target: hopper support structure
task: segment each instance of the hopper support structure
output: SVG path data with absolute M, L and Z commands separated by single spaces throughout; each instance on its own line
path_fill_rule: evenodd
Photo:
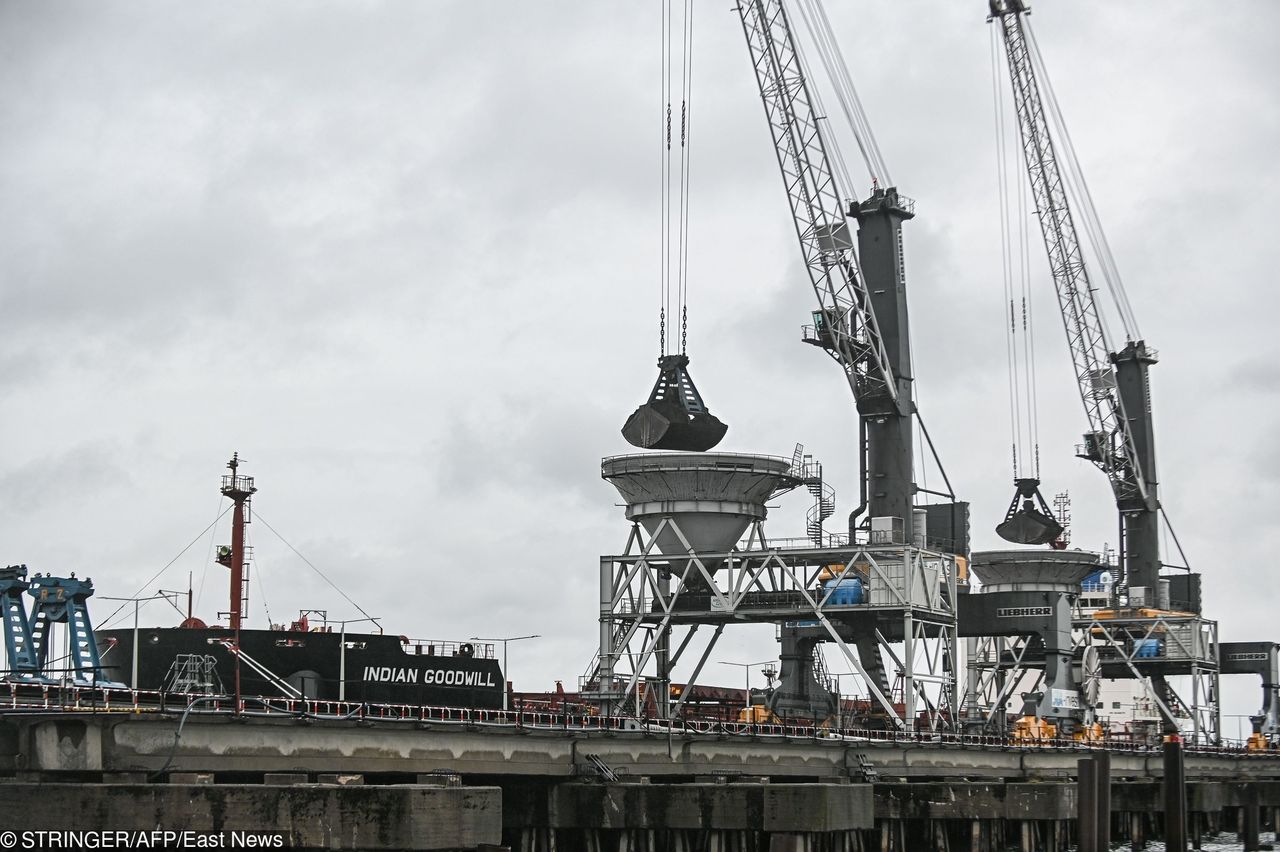
M 1105 679 L 1134 679 L 1146 682 L 1149 697 L 1162 720 L 1164 733 L 1184 733 L 1186 740 L 1194 744 L 1218 744 L 1221 737 L 1219 694 L 1220 674 L 1218 623 L 1199 614 L 1143 608 L 1125 611 L 1102 610 L 1080 614 L 1072 621 L 1077 654 L 1087 647 L 1097 648 L 1101 677 Z
M 672 671 L 681 664 L 684 684 L 696 684 L 726 628 L 746 624 L 771 624 L 783 632 L 832 646 L 859 686 L 867 723 L 902 730 L 950 729 L 956 717 L 956 578 L 955 557 L 887 536 L 882 541 L 819 547 L 769 541 L 765 536 L 766 500 L 802 485 L 803 473 L 790 458 L 722 453 L 621 455 L 603 460 L 602 475 L 623 495 L 631 527 L 622 553 L 600 557 L 600 630 L 598 654 L 580 685 L 583 695 L 609 713 L 670 719 L 682 716 L 684 695 L 672 695 Z
M 1080 551 L 1024 550 L 975 553 L 971 570 L 984 583 L 981 591 L 962 595 L 960 631 L 965 638 L 968 673 L 964 711 L 966 728 L 993 733 L 1007 731 L 1009 711 L 1018 716 L 1024 697 L 1038 697 L 1037 715 L 1060 726 L 1093 725 L 1102 680 L 1140 681 L 1161 723 L 1149 736 L 1179 732 L 1195 744 L 1216 744 L 1220 737 L 1218 624 L 1196 613 L 1151 609 L 1086 609 L 1079 604 L 1083 580 L 1103 569 L 1097 555 Z

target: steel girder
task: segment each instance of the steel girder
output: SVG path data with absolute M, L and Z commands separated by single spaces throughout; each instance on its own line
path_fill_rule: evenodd
M 633 523 L 623 553 L 600 558 L 600 645 L 582 688 L 584 696 L 616 712 L 640 714 L 649 706 L 664 715 L 678 716 L 684 696 L 672 708 L 667 700 L 672 670 L 690 649 L 699 627 L 710 626 L 715 630 L 684 682 L 693 686 L 727 625 L 750 623 L 785 624 L 809 629 L 841 655 L 872 704 L 900 730 L 921 726 L 933 731 L 951 726 L 957 717 L 954 557 L 905 545 L 769 548 L 761 522 L 753 523 L 743 549 L 722 553 L 697 553 L 674 518 L 665 517 L 650 535 Z M 865 580 L 868 595 L 862 604 L 836 603 L 833 585 L 856 576 Z M 867 667 L 881 668 L 887 659 L 901 683 L 901 701 L 894 701 L 895 690 Z M 877 658 L 864 661 L 853 642 L 859 629 L 874 640 Z M 676 537 L 685 552 L 662 554 L 655 543 L 667 531 Z M 657 686 L 659 695 L 646 696 L 648 687 Z M 672 648 L 678 631 L 685 631 Z

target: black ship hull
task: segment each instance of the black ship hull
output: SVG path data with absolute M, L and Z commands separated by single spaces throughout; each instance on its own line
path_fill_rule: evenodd
M 480 646 L 405 642 L 399 637 L 380 634 L 343 634 L 324 631 L 240 630 L 240 647 L 249 659 L 308 698 L 322 700 L 493 709 L 502 708 L 504 681 L 497 660 L 475 655 Z M 140 628 L 136 684 L 134 678 L 134 631 L 129 628 L 94 632 L 102 659 L 103 677 L 138 689 L 167 692 L 233 692 L 237 660 L 224 643 L 235 639 L 230 628 Z M 240 694 L 279 697 L 288 693 L 244 659 L 240 663 Z M 200 667 L 200 685 L 192 687 L 190 673 Z M 187 660 L 188 679 L 183 682 L 181 660 Z M 202 658 L 203 667 L 193 666 L 193 658 Z

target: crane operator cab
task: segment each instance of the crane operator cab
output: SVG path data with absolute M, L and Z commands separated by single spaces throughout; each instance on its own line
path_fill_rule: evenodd
M 653 449 L 704 452 L 717 445 L 727 432 L 727 426 L 708 411 L 688 372 L 689 357 L 684 353 L 661 356 L 658 362 L 660 373 L 647 402 L 638 407 L 627 420 L 621 433 L 630 444 L 643 449 Z
M 803 341 L 829 351 L 836 351 L 837 347 L 835 329 L 839 327 L 839 313 L 827 307 L 811 312 L 812 324 L 803 328 Z

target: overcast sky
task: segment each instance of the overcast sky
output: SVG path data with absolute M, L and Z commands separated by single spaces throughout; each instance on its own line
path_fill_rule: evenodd
M 435 638 L 543 634 L 511 649 L 517 689 L 573 688 L 595 651 L 597 557 L 622 549 L 628 531 L 614 490 L 599 478 L 600 457 L 630 450 L 617 431 L 654 381 L 659 247 L 660 30 L 657 3 L 353 3 L 8 2 L 0 5 L 0 437 L 0 560 L 93 577 L 101 596 L 185 587 L 190 571 L 204 618 L 226 609 L 225 570 L 210 563 L 211 545 L 230 540 L 226 517 L 213 535 L 197 536 L 221 511 L 217 482 L 233 450 L 259 482 L 253 509 L 392 632 Z M 1275 281 L 1280 135 L 1280 6 L 1259 0 L 1214 13 L 1193 0 L 1132 3 L 1040 1 L 1033 23 L 1142 329 L 1162 358 L 1153 375 L 1162 494 L 1226 640 L 1280 639 L 1275 626 L 1280 358 Z M 976 547 L 999 545 L 992 531 L 1011 495 L 989 35 L 984 2 L 831 3 L 831 18 L 894 178 L 919 209 L 906 234 L 918 400 L 954 486 L 972 503 Z M 740 26 L 727 4 L 703 3 L 695 14 L 689 347 L 693 374 L 712 411 L 730 426 L 723 450 L 789 455 L 798 441 L 824 463 L 845 515 L 856 501 L 853 402 L 837 368 L 798 338 L 812 304 Z M 1071 455 L 1084 424 L 1042 254 L 1035 254 L 1044 492 L 1071 491 L 1077 546 L 1115 545 L 1114 511 L 1105 477 Z M 349 619 L 359 615 L 257 521 L 250 624 L 289 621 L 304 606 Z M 774 654 L 769 628 L 727 637 L 716 659 L 748 661 Z M 770 534 L 801 535 L 806 495 L 779 500 Z M 1257 683 L 1224 683 L 1230 713 L 1256 710 Z M 712 680 L 737 685 L 742 670 L 713 665 Z M 154 604 L 144 612 L 153 623 L 176 623 L 176 613 Z M 159 580 L 147 581 L 194 539 L 199 539 Z

